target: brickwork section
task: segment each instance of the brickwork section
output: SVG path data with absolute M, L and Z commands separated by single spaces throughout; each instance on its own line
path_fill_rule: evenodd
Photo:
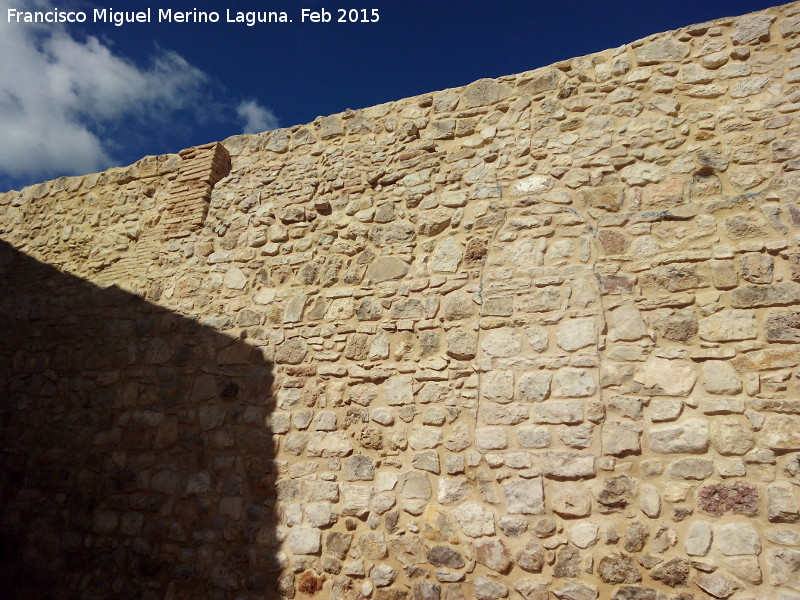
M 81 543 L 87 548 L 115 548 L 118 563 L 80 578 L 81 591 L 116 587 L 159 598 L 201 588 L 210 598 L 307 598 L 398 600 L 682 600 L 708 598 L 795 600 L 800 597 L 800 406 L 800 127 L 800 4 L 688 27 L 540 69 L 322 118 L 307 125 L 234 138 L 148 163 L 152 179 L 137 178 L 143 167 L 39 185 L 0 196 L 0 237 L 25 254 L 91 281 L 111 282 L 237 341 L 272 366 L 273 380 L 263 396 L 263 430 L 271 439 L 265 479 L 230 479 L 249 471 L 230 459 L 228 426 L 244 418 L 239 410 L 200 416 L 203 404 L 224 405 L 222 397 L 188 397 L 188 410 L 154 409 L 208 435 L 208 484 L 171 500 L 152 470 L 142 469 L 132 496 L 101 495 Z M 55 519 L 26 530 L 24 507 L 51 500 L 32 482 L 6 501 L 2 528 L 23 532 L 31 568 L 59 569 L 32 549 L 64 553 Z M 150 260 L 110 272 L 136 245 L 129 240 L 180 223 L 172 238 L 148 241 Z M 161 501 L 159 515 L 183 526 L 183 537 L 167 533 L 132 497 Z M 10 382 L 37 376 L 35 353 L 15 352 Z M 172 574 L 172 580 L 131 567 L 141 549 Z M 171 355 L 154 349 L 126 358 L 166 365 Z M 240 524 L 253 533 L 239 549 L 224 542 Z M 107 420 L 127 432 L 131 416 L 109 410 Z M 124 450 L 129 460 L 149 461 L 143 447 Z M 131 512 L 146 525 L 139 531 L 121 525 Z M 165 460 L 162 470 L 184 474 L 183 462 Z M 170 437 L 165 458 L 189 444 Z M 210 521 L 202 516 L 208 506 L 226 507 Z M 6 453 L 26 444 L 5 435 Z
M 224 146 L 218 143 L 211 143 L 178 152 L 183 161 L 170 188 L 170 200 L 163 223 L 167 238 L 185 237 L 202 226 L 206 216 L 213 186 L 230 172 L 230 157 Z

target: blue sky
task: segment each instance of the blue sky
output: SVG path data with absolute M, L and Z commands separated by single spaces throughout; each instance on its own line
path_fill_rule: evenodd
M 766 8 L 775 2 L 756 0 L 494 0 L 385 0 L 334 2 L 314 0 L 136 0 L 0 0 L 0 192 L 63 175 L 81 174 L 130 163 L 147 154 L 160 154 L 242 133 L 309 122 L 316 117 L 446 88 L 463 85 L 480 78 L 506 75 L 620 45 L 654 33 L 725 16 L 733 16 Z M 84 24 L 29 24 L 8 22 L 8 10 L 83 11 L 88 17 Z M 158 9 L 218 11 L 221 22 L 193 24 L 157 22 Z M 226 11 L 285 11 L 292 22 L 253 25 L 226 23 Z M 92 22 L 95 8 L 122 11 L 151 10 L 152 22 L 117 25 Z M 340 8 L 365 9 L 369 20 L 377 8 L 379 21 L 367 23 L 336 23 Z M 315 12 L 325 8 L 332 16 L 330 23 L 300 22 L 303 7 Z

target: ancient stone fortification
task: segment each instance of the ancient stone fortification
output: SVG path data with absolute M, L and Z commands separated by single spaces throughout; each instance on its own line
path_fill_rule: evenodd
M 800 599 L 800 379 L 800 125 L 800 4 L 699 25 L 537 70 L 319 119 L 307 125 L 229 140 L 90 176 L 61 179 L 0 196 L 2 431 L 2 546 L 6 598 L 307 598 L 402 600 L 500 599 L 631 600 L 726 598 L 769 600 Z

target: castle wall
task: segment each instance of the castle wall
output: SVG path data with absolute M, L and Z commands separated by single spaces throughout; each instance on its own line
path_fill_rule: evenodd
M 795 115 L 800 105 L 800 3 L 690 27 L 540 69 L 327 117 L 303 126 L 234 138 L 97 175 L 58 180 L 0 196 L 0 238 L 28 257 L 95 285 L 98 298 L 113 284 L 128 294 L 238 348 L 180 375 L 205 381 L 209 394 L 181 393 L 149 409 L 152 395 L 91 406 L 122 438 L 172 420 L 196 434 L 191 443 L 178 436 L 161 453 L 100 435 L 80 440 L 102 459 L 127 461 L 137 478 L 121 491 L 102 490 L 69 539 L 85 548 L 147 554 L 152 569 L 133 569 L 129 558 L 71 580 L 64 597 L 94 597 L 107 581 L 144 598 L 306 598 L 400 600 L 589 599 L 637 600 L 711 598 L 788 600 L 800 598 L 800 370 L 800 134 Z M 33 316 L 21 314 L 19 336 L 0 346 L 4 359 L 3 460 L 33 451 L 29 432 L 68 396 L 59 362 L 36 365 L 35 352 L 52 355 L 54 339 L 44 332 L 36 349 L 23 335 Z M 3 500 L 2 530 L 24 553 L 19 560 L 58 579 L 66 547 L 59 530 L 78 508 L 45 511 L 59 488 L 29 475 L 39 467 L 36 452 Z M 162 347 L 122 356 L 103 352 L 88 397 L 141 376 L 136 364 L 168 368 L 176 352 L 165 333 Z M 242 410 L 207 410 L 224 404 L 229 375 L 249 391 Z M 99 461 L 65 464 L 66 478 L 108 477 Z M 181 462 L 195 451 L 197 442 L 214 468 Z M 244 431 L 270 435 L 272 444 L 238 443 Z M 152 454 L 177 487 L 166 489 L 149 462 Z M 124 328 L 118 334 L 127 344 L 156 343 Z M 160 506 L 153 514 L 131 507 L 142 496 Z M 200 468 L 209 481 L 198 489 L 184 486 Z M 6 268 L 6 286 L 13 291 L 22 270 Z M 83 338 L 92 339 L 95 321 L 84 314 Z M 96 322 L 116 319 L 99 301 Z M 141 514 L 141 529 L 124 525 L 130 512 Z M 183 529 L 185 537 L 174 540 L 165 522 Z M 218 371 L 229 360 L 238 365 L 235 375 Z M 22 307 L 38 295 L 34 284 L 22 298 Z

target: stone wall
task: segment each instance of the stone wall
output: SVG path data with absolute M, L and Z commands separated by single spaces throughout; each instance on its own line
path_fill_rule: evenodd
M 800 127 L 800 3 L 695 26 L 533 71 L 318 119 L 311 124 L 228 140 L 96 175 L 52 181 L 0 196 L 0 236 L 5 242 L 3 313 L 17 317 L 2 344 L 3 549 L 17 563 L 17 598 L 31 581 L 59 581 L 52 597 L 130 598 L 307 598 L 399 600 L 580 600 L 799 599 L 800 595 L 800 370 Z

